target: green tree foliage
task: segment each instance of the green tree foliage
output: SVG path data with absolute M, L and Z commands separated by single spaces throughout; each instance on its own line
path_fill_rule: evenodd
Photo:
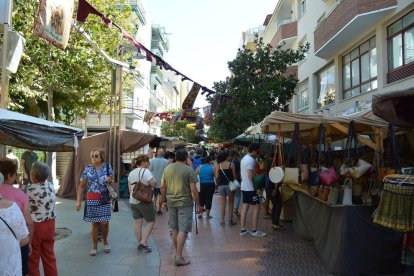
M 269 45 L 264 45 L 261 39 L 256 42 L 255 52 L 244 47 L 239 50 L 236 58 L 228 63 L 228 67 L 232 75 L 224 81 L 214 83 L 214 90 L 223 95 L 230 96 L 227 100 L 221 102 L 217 112 L 213 114 L 213 123 L 208 132 L 209 136 L 218 141 L 224 141 L 232 139 L 244 132 L 249 126 L 262 120 L 273 111 L 278 110 L 284 110 L 295 93 L 294 89 L 298 81 L 295 76 L 286 73 L 288 67 L 302 60 L 309 48 L 309 45 L 300 46 L 297 50 L 287 49 L 283 49 L 283 45 L 273 48 Z M 209 96 L 208 100 L 211 104 L 215 98 Z
M 178 120 L 174 125 L 170 125 L 170 122 L 164 121 L 161 125 L 161 132 L 163 136 L 170 137 L 178 137 L 183 138 L 187 140 L 187 142 L 194 143 L 198 143 L 200 140 L 200 138 L 196 137 L 195 132 L 195 124 L 191 122 L 184 120 Z
M 10 98 L 9 109 L 36 116 L 48 117 L 47 98 L 48 92 L 53 92 L 53 97 L 56 120 L 71 123 L 76 116 L 85 117 L 88 107 L 100 113 L 107 111 L 111 90 L 111 66 L 98 54 L 91 47 L 76 30 L 72 29 L 68 47 L 63 51 L 33 34 L 34 21 L 39 1 L 28 0 L 24 1 L 15 1 L 13 13 L 13 28 L 25 37 L 26 43 L 23 56 L 17 73 L 11 76 L 10 85 Z M 123 43 L 120 31 L 113 27 L 111 29 L 104 25 L 100 18 L 91 14 L 83 26 L 85 30 L 99 46 L 110 55 L 115 56 L 117 47 Z M 96 0 L 90 1 L 93 6 L 120 25 L 129 32 L 134 28 L 131 18 L 132 14 L 130 6 L 119 6 L 119 0 L 116 6 L 112 0 Z

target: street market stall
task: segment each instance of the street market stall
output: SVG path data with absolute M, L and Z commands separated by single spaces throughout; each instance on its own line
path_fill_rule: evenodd
M 401 260 L 402 234 L 373 223 L 372 214 L 375 208 L 371 206 L 372 202 L 366 201 L 364 205 L 356 201 L 371 185 L 367 178 L 344 172 L 344 176 L 339 177 L 340 167 L 348 161 L 345 157 L 357 159 L 358 163 L 355 162 L 345 168 L 357 170 L 363 150 L 365 159 L 369 159 L 371 168 L 382 152 L 384 136 L 388 123 L 374 115 L 371 111 L 364 111 L 351 116 L 338 117 L 321 115 L 310 115 L 296 114 L 274 111 L 259 124 L 262 132 L 275 134 L 279 137 L 286 136 L 292 138 L 292 148 L 288 154 L 284 153 L 284 161 L 277 165 L 284 168 L 284 177 L 282 186 L 288 187 L 294 190 L 293 199 L 293 229 L 303 238 L 313 240 L 322 261 L 330 273 L 344 275 L 400 273 L 403 269 Z M 331 142 L 345 140 L 346 142 L 345 151 L 332 152 Z M 316 157 L 306 161 L 303 153 L 306 148 L 315 153 Z M 357 185 L 347 186 L 347 182 L 359 182 L 360 192 L 357 196 L 355 192 Z M 367 169 L 363 174 L 371 175 L 371 170 Z M 338 185 L 345 181 L 345 186 Z M 311 191 L 316 187 L 316 194 Z M 317 164 L 313 162 L 316 158 Z
M 74 151 L 84 134 L 82 129 L 72 127 L 57 123 L 34 117 L 3 109 L 0 109 L 0 144 L 29 149 L 55 152 Z
M 110 149 L 109 144 L 111 134 L 109 131 L 104 133 L 95 135 L 85 138 L 81 141 L 77 155 L 73 154 L 70 161 L 63 183 L 60 187 L 57 194 L 61 197 L 65 198 L 70 197 L 75 197 L 77 188 L 81 174 L 88 163 L 90 163 L 90 152 L 95 148 L 103 148 L 107 154 L 106 158 L 108 159 L 108 154 Z M 122 153 L 133 152 L 143 147 L 148 144 L 156 138 L 154 135 L 130 131 L 122 131 L 122 130 L 117 133 L 118 139 L 120 139 L 120 157 Z

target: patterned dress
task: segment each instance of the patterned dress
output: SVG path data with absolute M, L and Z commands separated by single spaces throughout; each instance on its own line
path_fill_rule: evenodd
M 107 175 L 111 176 L 113 175 L 112 168 L 105 162 L 101 168 L 97 169 L 91 164 L 87 165 L 82 174 L 80 180 L 87 180 L 87 193 L 94 193 L 94 194 L 106 192 L 107 188 L 105 180 Z M 84 217 L 84 221 L 91 222 L 98 222 L 109 221 L 111 217 L 111 205 L 110 201 L 102 205 L 100 199 L 88 199 L 88 196 L 85 204 Z M 108 173 L 106 172 L 108 167 Z

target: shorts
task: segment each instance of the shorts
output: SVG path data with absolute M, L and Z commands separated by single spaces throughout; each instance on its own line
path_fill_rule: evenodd
M 172 229 L 178 230 L 182 232 L 186 232 L 187 233 L 192 231 L 192 224 L 193 208 L 192 206 L 190 207 L 169 207 L 168 211 L 169 215 L 169 228 Z
M 260 204 L 259 197 L 256 191 L 242 191 L 243 199 L 243 203 L 249 204 L 252 205 Z
M 154 198 L 161 194 L 160 189 L 161 188 L 155 188 L 153 189 L 154 197 Z
M 219 196 L 223 196 L 226 197 L 224 196 L 234 197 L 234 192 L 230 191 L 229 185 L 220 185 L 219 187 L 218 185 L 218 190 Z
M 153 203 L 145 203 L 141 202 L 137 204 L 131 204 L 130 202 L 130 206 L 133 217 L 135 220 L 144 218 L 147 222 L 151 222 L 155 221 L 155 209 L 153 205 Z

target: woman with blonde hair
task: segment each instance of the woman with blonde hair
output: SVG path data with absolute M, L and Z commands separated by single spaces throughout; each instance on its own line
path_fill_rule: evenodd
M 93 247 L 88 255 L 95 256 L 97 253 L 99 226 L 100 222 L 102 226 L 102 230 L 104 249 L 104 253 L 110 253 L 111 250 L 108 242 L 109 222 L 111 218 L 111 204 L 107 185 L 111 185 L 113 172 L 111 166 L 105 162 L 105 152 L 101 149 L 96 148 L 91 151 L 91 159 L 92 163 L 86 166 L 81 176 L 79 188 L 77 191 L 77 197 L 76 208 L 78 212 L 81 207 L 81 202 L 85 186 L 87 189 L 83 221 L 92 222 L 92 235 Z

